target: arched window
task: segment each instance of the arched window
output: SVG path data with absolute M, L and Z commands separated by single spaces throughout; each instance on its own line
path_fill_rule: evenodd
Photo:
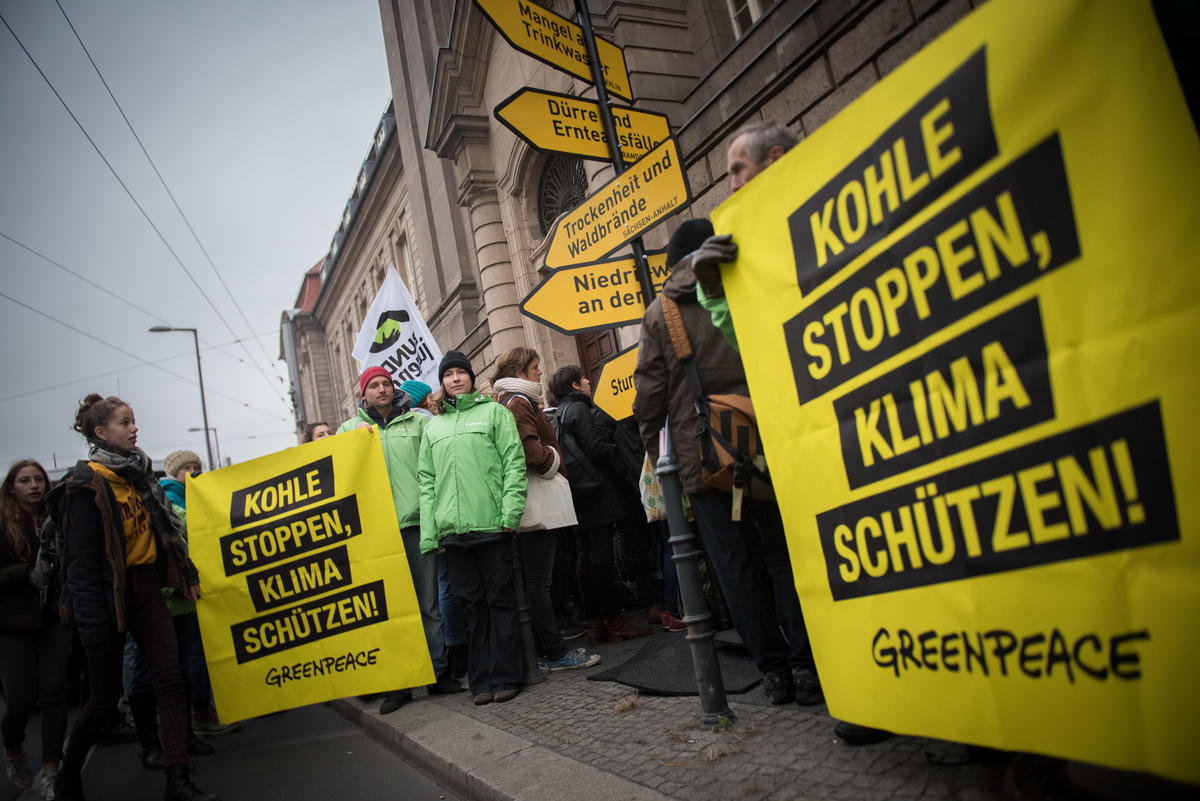
M 559 215 L 576 207 L 584 200 L 587 194 L 587 178 L 582 159 L 572 156 L 556 154 L 548 160 L 543 170 L 538 189 L 538 217 L 542 236 L 546 235 Z

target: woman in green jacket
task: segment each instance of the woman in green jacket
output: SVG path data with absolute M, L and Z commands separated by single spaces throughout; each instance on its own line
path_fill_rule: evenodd
M 469 638 L 467 679 L 476 704 L 508 701 L 518 696 L 523 676 L 523 653 L 513 584 L 512 539 L 524 509 L 526 493 L 525 457 L 514 419 L 506 409 L 474 389 L 475 374 L 463 353 L 448 351 L 438 367 L 443 394 L 442 413 L 429 421 L 422 436 L 418 470 L 422 554 L 445 550 L 452 588 L 467 610 Z

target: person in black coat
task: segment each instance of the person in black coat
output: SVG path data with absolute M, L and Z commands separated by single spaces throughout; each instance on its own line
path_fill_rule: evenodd
M 615 447 L 611 439 L 606 439 L 594 418 L 590 382 L 577 364 L 558 369 L 550 381 L 550 391 L 558 400 L 556 426 L 579 523 L 579 553 L 577 564 L 584 616 L 587 621 L 590 644 L 595 645 L 610 640 L 622 640 L 649 635 L 652 630 L 632 623 L 622 615 L 617 587 L 618 582 L 614 558 L 613 540 L 618 524 L 625 519 L 626 509 L 617 490 L 618 483 Z

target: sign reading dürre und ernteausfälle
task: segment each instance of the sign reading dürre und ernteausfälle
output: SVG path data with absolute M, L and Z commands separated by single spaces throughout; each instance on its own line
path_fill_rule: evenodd
M 561 153 L 606 161 L 611 160 L 599 104 L 595 101 L 563 94 L 528 88 L 523 88 L 494 108 L 494 116 L 536 150 Z M 610 104 L 613 120 L 622 157 L 627 162 L 634 163 L 669 136 L 669 122 L 667 116 Z
M 574 209 L 558 219 L 550 234 L 551 242 L 545 258 L 546 267 L 552 269 L 593 262 L 621 247 L 686 206 L 691 198 L 685 173 L 675 139 L 668 138 L 623 173 L 609 180 Z
M 575 23 L 529 0 L 475 0 L 476 4 L 511 45 L 537 59 L 590 83 L 593 78 L 582 28 Z M 607 92 L 631 102 L 633 97 L 622 50 L 611 42 L 596 36 L 596 43 Z
M 640 322 L 646 309 L 634 258 L 622 258 L 556 270 L 540 282 L 521 303 L 520 307 L 523 314 L 565 334 L 578 334 L 598 329 Z M 666 252 L 647 252 L 647 260 L 655 292 L 660 290 L 669 273 L 666 267 Z

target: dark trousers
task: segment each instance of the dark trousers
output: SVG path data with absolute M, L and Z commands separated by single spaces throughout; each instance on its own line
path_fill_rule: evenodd
M 500 540 L 475 544 L 468 547 L 448 546 L 445 552 L 453 591 L 465 607 L 469 632 L 468 655 L 468 681 L 472 694 L 493 693 L 505 689 L 517 689 L 522 685 L 524 660 L 513 581 L 512 550 L 511 538 L 507 536 Z
M 732 521 L 730 495 L 716 490 L 689 495 L 699 531 L 722 590 L 733 622 L 760 671 L 765 673 L 782 671 L 787 667 L 814 669 L 813 657 L 794 582 L 782 521 L 777 504 L 751 499 L 744 503 L 741 522 Z
M 186 709 L 189 714 L 199 709 L 207 709 L 211 702 L 211 690 L 204 696 L 207 700 L 201 701 L 197 695 L 194 663 L 199 652 L 199 669 L 207 686 L 207 669 L 204 661 L 197 612 L 170 616 L 175 635 Z M 126 639 L 124 651 L 123 674 L 125 694 L 132 700 L 135 696 L 147 697 L 150 713 L 146 719 L 140 719 L 135 711 L 135 721 L 139 734 L 144 738 L 151 734 L 157 735 L 157 725 L 153 712 L 157 705 L 153 695 L 154 691 L 149 667 L 135 639 Z
M 584 618 L 589 620 L 614 618 L 621 610 L 616 592 L 617 576 L 614 558 L 613 539 L 616 527 L 615 523 L 598 524 L 581 522 L 577 530 L 578 546 L 577 568 Z
M 14 749 L 22 746 L 28 721 L 36 705 L 41 707 L 42 763 L 57 763 L 62 757 L 62 749 L 67 723 L 66 678 L 73 633 L 55 620 L 33 631 L 0 631 L 0 679 L 5 693 L 5 709 L 0 721 L 0 730 L 4 747 Z
M 539 656 L 550 662 L 561 658 L 567 651 L 560 634 L 551 597 L 551 585 L 559 534 L 558 530 L 524 532 L 518 535 L 517 542 L 521 552 L 526 591 L 533 631 Z
M 150 669 L 151 681 L 158 705 L 159 728 L 166 765 L 184 764 L 188 763 L 187 738 L 189 725 L 180 670 L 180 658 L 173 626 L 160 591 L 161 581 L 157 571 L 152 565 L 140 565 L 126 569 L 126 623 Z M 86 648 L 89 694 L 88 701 L 72 729 L 63 762 L 63 770 L 70 774 L 79 774 L 88 752 L 98 739 L 103 725 L 115 711 L 122 691 L 122 667 L 125 635 L 114 628 L 107 646 Z

